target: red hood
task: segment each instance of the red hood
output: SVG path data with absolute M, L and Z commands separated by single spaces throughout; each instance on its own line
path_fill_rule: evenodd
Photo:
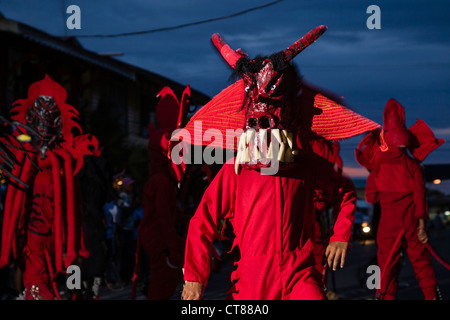
M 384 137 L 385 141 L 388 146 L 408 146 L 410 143 L 410 133 L 405 125 L 405 111 L 403 106 L 394 99 L 392 98 L 388 100 L 388 101 L 384 110 L 383 117 L 383 125 Z

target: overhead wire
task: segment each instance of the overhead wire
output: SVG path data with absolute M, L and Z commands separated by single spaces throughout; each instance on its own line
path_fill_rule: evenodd
M 119 33 L 113 34 L 105 34 L 83 35 L 77 35 L 78 38 L 106 38 L 119 37 L 140 35 L 173 30 L 212 22 L 222 20 L 233 18 L 242 15 L 274 5 L 285 0 L 277 0 L 265 4 L 247 9 L 230 14 L 214 18 L 207 19 L 178 25 L 166 27 L 162 27 L 153 29 L 139 31 Z

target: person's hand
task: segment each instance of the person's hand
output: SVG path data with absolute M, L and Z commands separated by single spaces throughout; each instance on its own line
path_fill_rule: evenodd
M 186 282 L 183 288 L 182 297 L 183 300 L 200 300 L 202 297 L 203 284 L 196 282 L 186 281 Z
M 339 264 L 341 268 L 343 268 L 348 248 L 348 244 L 347 242 L 339 241 L 333 241 L 328 245 L 326 249 L 325 256 L 327 260 L 328 265 L 334 272 L 337 268 Z
M 419 240 L 422 244 L 426 244 L 428 241 L 428 237 L 427 233 L 425 229 L 425 222 L 423 219 L 419 219 L 418 225 L 417 234 Z
M 428 241 L 428 237 L 427 233 L 424 228 L 418 228 L 417 235 L 417 236 L 419 240 L 422 244 L 426 244 Z

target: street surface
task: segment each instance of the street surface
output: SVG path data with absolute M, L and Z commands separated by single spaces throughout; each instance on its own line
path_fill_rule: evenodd
M 356 242 L 352 243 L 351 250 L 347 256 L 345 267 L 334 272 L 329 272 L 327 278 L 327 286 L 330 293 L 330 299 L 345 300 L 369 300 L 374 298 L 375 290 L 369 290 L 366 285 L 367 278 L 372 274 L 366 272 L 369 265 L 376 264 L 376 244 L 372 239 L 365 242 Z M 413 272 L 412 267 L 406 255 L 400 260 L 402 265 L 399 278 L 398 300 L 423 300 L 423 296 Z M 225 292 L 229 287 L 229 275 L 233 268 L 229 263 L 223 263 L 218 271 L 212 273 L 204 297 L 205 300 L 223 300 L 226 296 Z M 450 261 L 450 227 L 448 227 L 440 234 L 429 231 L 430 243 L 446 262 Z M 450 271 L 440 264 L 437 260 L 433 258 L 433 262 L 443 300 L 450 300 Z M 106 288 L 102 288 L 101 297 L 102 300 L 131 300 L 131 286 L 127 286 L 115 291 Z M 138 290 L 136 300 L 146 300 L 145 295 Z M 181 284 L 179 289 L 172 299 L 175 300 L 180 299 L 181 291 Z

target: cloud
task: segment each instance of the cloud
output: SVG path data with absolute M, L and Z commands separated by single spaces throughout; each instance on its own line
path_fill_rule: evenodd
M 450 127 L 446 128 L 433 128 L 431 129 L 437 138 L 450 138 Z
M 362 167 L 344 166 L 343 169 L 343 174 L 348 176 L 351 178 L 367 178 L 369 174 L 368 170 L 367 169 Z
M 438 191 L 444 194 L 445 195 L 450 195 L 450 180 L 444 180 L 439 184 L 433 184 L 432 182 L 426 183 L 426 188 L 432 190 Z
M 234 50 L 238 49 L 233 46 L 233 43 L 241 44 L 243 51 L 251 50 L 264 51 L 264 49 L 271 49 L 277 46 L 277 42 L 283 42 L 285 47 L 289 46 L 288 39 L 285 35 L 296 32 L 297 34 L 298 30 L 292 27 L 293 28 L 279 28 L 267 30 L 260 30 L 255 33 L 248 33 L 250 32 L 240 33 L 227 34 L 222 35 L 224 39 Z M 260 52 L 263 54 L 270 54 L 274 52 Z M 277 49 L 277 51 L 285 48 L 283 47 Z M 292 41 L 296 41 L 298 39 L 292 39 Z M 299 35 L 300 38 L 303 35 Z M 278 40 L 282 39 L 283 41 Z

